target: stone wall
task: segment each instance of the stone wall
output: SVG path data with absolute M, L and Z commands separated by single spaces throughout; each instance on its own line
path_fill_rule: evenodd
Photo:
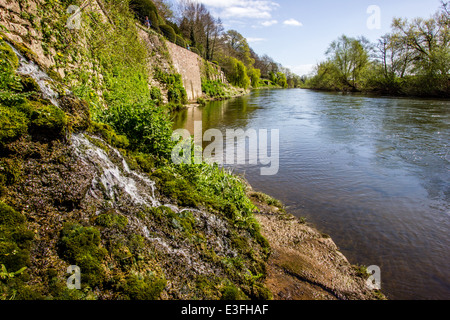
M 181 74 L 182 78 L 183 84 L 186 90 L 189 101 L 194 101 L 203 95 L 202 91 L 201 74 L 201 64 L 202 59 L 196 54 L 188 50 L 168 41 L 166 43 L 170 53 L 172 59 L 173 65 L 178 73 Z

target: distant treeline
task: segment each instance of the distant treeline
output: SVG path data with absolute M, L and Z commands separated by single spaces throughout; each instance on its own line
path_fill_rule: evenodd
M 190 0 L 179 1 L 179 6 L 175 11 L 167 0 L 130 0 L 130 8 L 134 11 L 141 22 L 145 23 L 146 17 L 150 19 L 152 29 L 164 35 L 167 39 L 200 55 L 205 59 L 215 63 L 220 66 L 226 75 L 229 82 L 234 85 L 242 88 L 266 86 L 277 86 L 285 88 L 299 87 L 301 83 L 301 78 L 266 55 L 260 56 L 253 51 L 245 37 L 235 30 L 225 31 L 221 19 L 213 17 L 204 4 Z
M 381 37 L 377 43 L 371 43 L 363 37 L 353 38 L 344 35 L 332 43 L 326 52 L 327 60 L 317 65 L 313 75 L 306 80 L 306 87 L 316 89 L 342 91 L 360 91 L 379 92 L 385 94 L 442 97 L 450 97 L 450 50 L 449 46 L 450 34 L 449 27 L 450 21 L 449 2 L 442 2 L 442 6 L 430 19 L 416 18 L 410 21 L 406 19 L 397 18 L 393 20 L 391 32 Z

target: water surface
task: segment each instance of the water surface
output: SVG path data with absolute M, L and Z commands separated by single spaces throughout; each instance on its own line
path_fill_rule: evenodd
M 254 188 L 278 198 L 288 205 L 290 212 L 300 217 L 305 217 L 321 231 L 330 235 L 352 264 L 379 265 L 382 272 L 382 289 L 390 299 L 450 299 L 450 271 L 449 266 L 450 232 L 450 146 L 450 101 L 403 98 L 375 97 L 317 92 L 299 89 L 254 91 L 249 95 L 228 101 L 208 103 L 207 107 L 185 110 L 175 116 L 175 128 L 187 128 L 193 133 L 193 121 L 203 121 L 203 131 L 211 128 L 220 129 L 225 135 L 226 129 L 280 129 L 280 170 L 276 176 L 260 176 L 260 166 L 235 166 L 235 170 L 244 174 Z

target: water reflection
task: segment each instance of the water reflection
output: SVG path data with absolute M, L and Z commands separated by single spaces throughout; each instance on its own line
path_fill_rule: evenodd
M 257 90 L 248 96 L 229 101 L 212 103 L 203 108 L 185 111 L 179 114 L 175 126 L 193 130 L 193 120 L 203 121 L 203 129 L 216 128 L 224 132 L 226 128 L 280 129 L 280 173 L 274 177 L 261 177 L 258 168 L 247 166 L 236 167 L 258 189 L 279 198 L 291 207 L 290 211 L 299 216 L 305 216 L 324 232 L 330 234 L 351 262 L 381 266 L 384 289 L 391 298 L 406 299 L 450 299 L 450 272 L 448 267 L 450 242 L 450 204 L 449 141 L 450 101 L 358 96 L 298 90 Z

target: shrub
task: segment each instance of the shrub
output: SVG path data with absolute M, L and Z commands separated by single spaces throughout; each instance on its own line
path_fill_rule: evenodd
M 137 104 L 130 106 L 113 106 L 103 112 L 100 116 L 102 121 L 112 126 L 116 132 L 127 137 L 130 143 L 129 147 L 134 151 L 152 154 L 159 157 L 166 158 L 170 158 L 173 144 L 171 139 L 172 131 L 172 124 L 167 114 L 162 109 L 148 103 L 141 105 Z
M 225 86 L 222 82 L 218 81 L 214 81 L 203 79 L 202 82 L 202 91 L 208 96 L 212 98 L 223 98 L 227 96 L 226 89 L 225 91 Z
M 186 43 L 184 39 L 179 35 L 176 35 L 176 44 L 181 47 L 186 48 Z
M 160 25 L 159 27 L 163 35 L 171 42 L 175 43 L 177 39 L 177 36 L 175 32 L 171 26 L 167 25 Z
M 158 16 L 157 9 L 154 3 L 150 0 L 132 0 L 129 2 L 129 6 L 132 11 L 134 11 L 139 20 L 144 21 L 146 16 L 150 17 L 152 13 L 156 15 L 157 18 Z M 152 18 L 151 20 L 152 24 L 157 23 L 158 19 L 153 20 Z
M 201 55 L 200 51 L 195 47 L 190 47 L 190 49 L 192 52 L 198 54 L 196 55 Z
M 152 87 L 150 92 L 150 96 L 152 100 L 156 102 L 157 105 L 160 105 L 162 102 L 162 97 L 161 90 L 157 87 Z

